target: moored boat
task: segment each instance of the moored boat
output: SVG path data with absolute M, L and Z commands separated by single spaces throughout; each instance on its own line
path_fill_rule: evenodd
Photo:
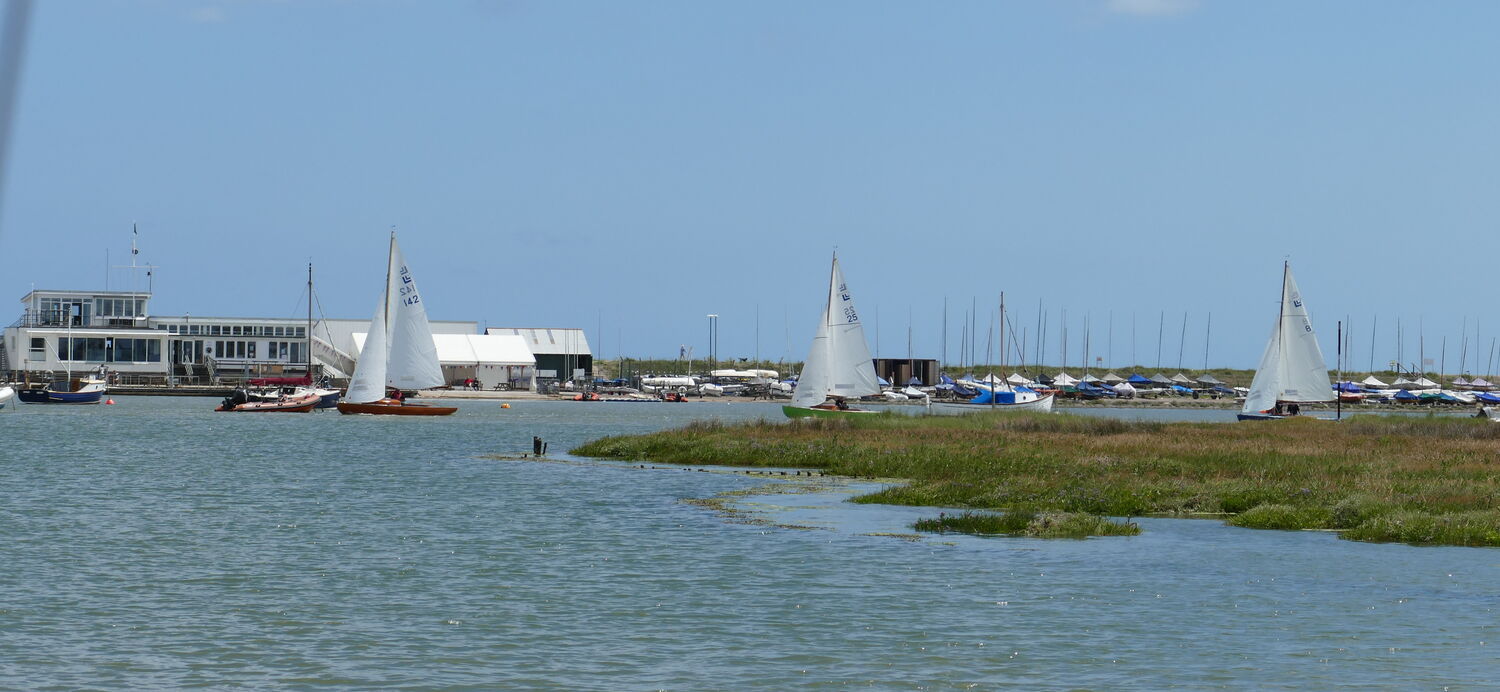
M 1002 390 L 998 392 L 982 391 L 974 399 L 967 401 L 932 401 L 931 408 L 933 413 L 952 414 L 964 414 L 988 411 L 1010 411 L 1051 412 L 1056 396 L 1052 393 L 1038 393 L 1023 387 L 1019 387 L 1011 391 Z
M 317 395 L 310 393 L 283 395 L 275 399 L 263 398 L 251 398 L 245 390 L 237 389 L 224 399 L 214 411 L 221 412 L 311 412 L 321 400 Z
M 23 387 L 16 394 L 21 402 L 36 404 L 99 404 L 106 390 L 106 385 L 104 379 L 90 378 L 72 378 L 67 380 L 54 381 L 45 385 Z
M 13 400 L 16 394 L 14 388 L 7 386 L 0 386 L 0 409 L 4 408 L 6 404 Z

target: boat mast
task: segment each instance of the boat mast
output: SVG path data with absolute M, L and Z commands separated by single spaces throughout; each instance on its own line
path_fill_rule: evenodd
M 395 229 L 393 225 L 390 236 L 390 243 L 388 251 L 387 274 L 384 292 L 384 298 L 382 306 L 383 327 L 386 333 L 381 336 L 387 340 L 386 360 L 389 364 L 389 337 L 392 332 L 389 312 L 390 304 L 390 292 L 392 267 L 396 245 Z M 384 388 L 388 385 L 389 376 L 387 373 L 387 382 L 382 382 L 382 395 L 384 395 Z
M 311 352 L 313 327 L 312 318 L 313 284 L 313 274 L 312 263 L 309 262 L 308 269 L 308 298 L 306 330 L 306 351 L 305 355 L 306 361 L 306 374 L 309 386 L 313 386 L 313 379 L 312 356 Z
M 1282 390 L 1280 371 L 1284 368 L 1285 358 L 1284 322 L 1285 318 L 1285 290 L 1289 268 L 1289 261 L 1284 261 L 1283 283 L 1279 305 L 1279 315 L 1276 330 L 1276 337 L 1278 348 L 1276 395 L 1276 402 L 1279 403 Z
M 825 308 L 825 324 L 824 329 L 826 333 L 823 343 L 825 353 L 823 357 L 824 371 L 827 374 L 829 366 L 833 363 L 833 352 L 832 341 L 834 337 L 834 312 L 835 278 L 837 274 L 837 255 L 835 250 L 831 261 L 830 280 Z M 825 380 L 822 384 L 825 391 L 825 402 L 833 394 L 831 387 L 834 378 L 825 375 Z

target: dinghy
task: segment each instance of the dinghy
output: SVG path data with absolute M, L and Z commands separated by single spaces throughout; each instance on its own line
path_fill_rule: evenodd
M 1296 415 L 1299 404 L 1330 402 L 1336 397 L 1329 381 L 1328 372 L 1304 303 L 1288 263 L 1284 263 L 1283 290 L 1278 317 L 1238 419 L 1243 420 L 1272 420 Z
M 846 417 L 874 413 L 870 411 L 849 408 L 847 400 L 867 396 L 876 396 L 882 393 L 859 318 L 835 253 L 832 261 L 829 288 L 815 336 L 793 395 L 793 403 L 782 407 L 784 414 L 790 418 L 825 417 Z
M 403 399 L 387 397 L 387 386 L 402 391 L 412 391 L 444 384 L 434 341 L 421 297 L 392 231 L 390 241 L 385 286 L 345 396 L 336 406 L 344 414 L 405 415 L 439 416 L 453 414 L 458 408 L 409 403 Z

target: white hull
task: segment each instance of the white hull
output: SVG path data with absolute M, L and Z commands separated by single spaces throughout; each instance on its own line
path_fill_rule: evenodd
M 1486 406 L 1482 409 L 1491 421 L 1500 422 L 1500 407 L 1494 406 Z
M 1051 394 L 1047 394 L 1035 400 L 1015 403 L 977 404 L 953 402 L 941 402 L 933 401 L 930 405 L 933 413 L 947 415 L 958 415 L 988 411 L 1021 411 L 1050 412 L 1053 407 L 1055 396 Z
M 15 390 L 9 386 L 0 387 L 0 408 L 2 408 L 14 398 L 15 394 Z

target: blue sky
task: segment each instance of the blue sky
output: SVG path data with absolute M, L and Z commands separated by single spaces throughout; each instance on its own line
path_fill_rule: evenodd
M 1002 289 L 1033 351 L 1039 302 L 1048 314 L 1045 361 L 1057 364 L 1065 310 L 1072 370 L 1082 361 L 1084 319 L 1091 325 L 1090 356 L 1155 365 L 1160 316 L 1165 312 L 1163 368 L 1201 367 L 1210 312 L 1209 366 L 1254 367 L 1275 314 L 1282 260 L 1290 256 L 1331 364 L 1336 320 L 1351 320 L 1354 364 L 1376 363 L 1396 357 L 1396 319 L 1406 328 L 1405 361 L 1416 361 L 1419 333 L 1435 362 L 1444 337 L 1451 372 L 1468 331 L 1468 371 L 1500 331 L 1493 266 L 1500 206 L 1500 84 L 1499 4 L 1488 2 L 1065 0 L 1050 2 L 276 2 L 41 2 L 34 12 L 0 228 L 0 298 L 42 288 L 103 288 L 108 265 L 128 263 L 131 222 L 139 223 L 141 258 L 157 265 L 155 311 L 164 314 L 297 316 L 306 262 L 317 266 L 321 307 L 331 317 L 365 317 L 376 300 L 388 229 L 394 225 L 435 319 L 469 319 L 493 326 L 583 326 L 603 356 L 674 356 L 683 343 L 706 352 L 706 313 L 720 314 L 720 355 L 802 359 L 816 321 L 835 246 L 880 356 L 905 357 L 909 314 L 916 356 L 940 356 L 943 299 L 950 301 L 949 360 L 956 360 L 963 311 L 976 300 L 982 337 Z M 113 272 L 110 288 L 128 287 L 126 272 Z

